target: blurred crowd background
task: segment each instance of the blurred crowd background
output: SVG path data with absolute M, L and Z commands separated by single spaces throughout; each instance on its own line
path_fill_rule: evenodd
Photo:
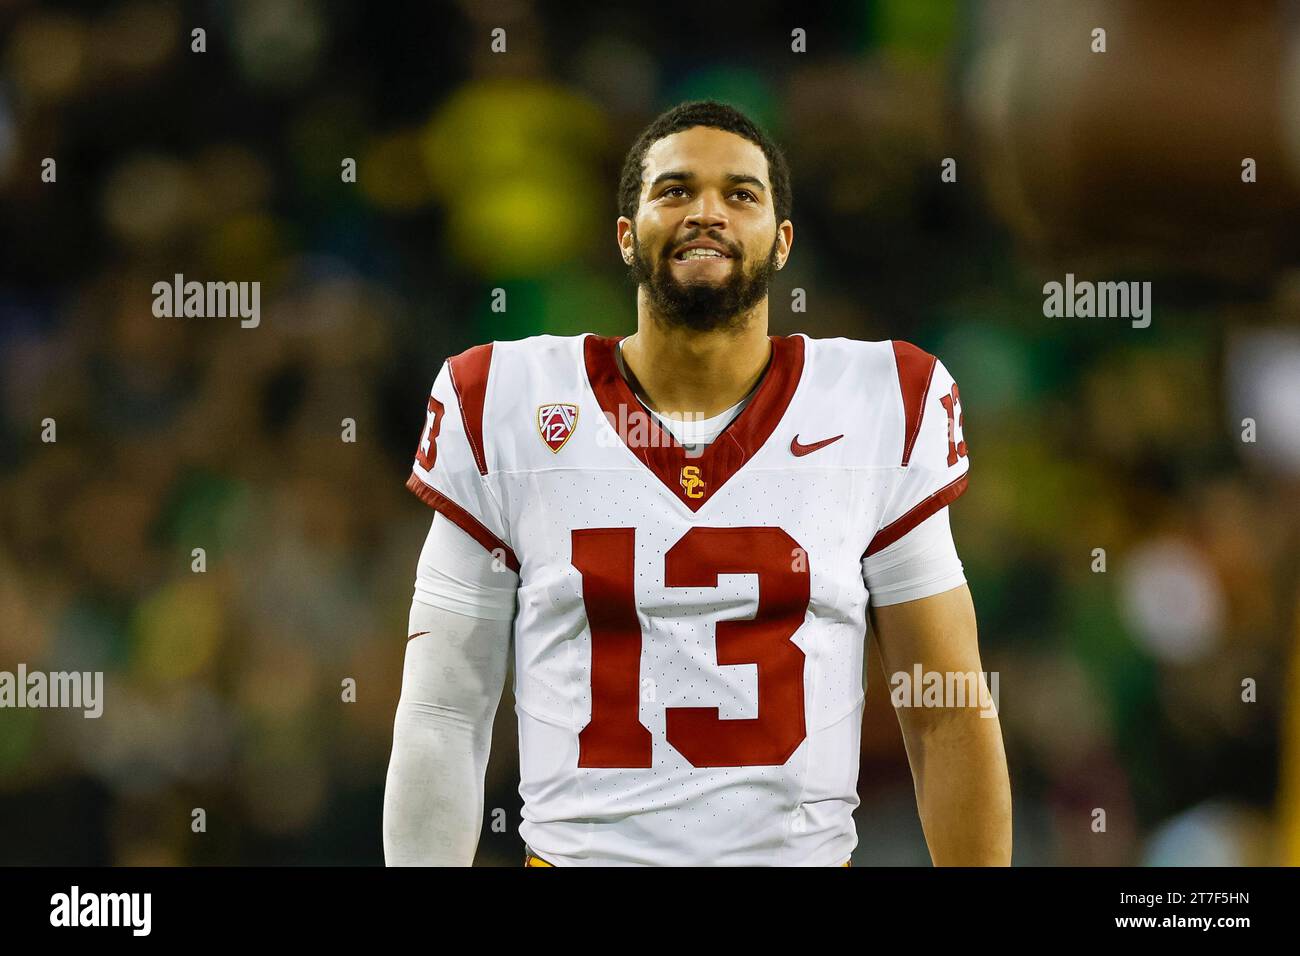
M 636 308 L 614 241 L 616 172 L 638 130 L 682 99 L 719 98 L 750 112 L 785 147 L 793 172 L 795 253 L 771 291 L 773 332 L 909 340 L 939 355 L 960 383 L 973 470 L 970 491 L 952 508 L 954 533 L 976 602 L 985 667 L 997 672 L 1015 799 L 1017 864 L 1292 864 L 1300 861 L 1300 254 L 1300 14 L 1295 3 L 869 0 L 704 8 L 503 1 L 385 5 L 317 0 L 128 0 L 103 4 L 7 1 L 0 16 L 0 669 L 104 670 L 107 700 L 101 720 L 59 710 L 0 710 L 0 864 L 381 863 L 380 814 L 416 559 L 433 513 L 404 489 L 429 387 L 442 359 L 477 343 L 542 333 L 630 333 Z M 928 864 L 901 738 L 877 657 L 872 657 L 861 767 L 858 864 Z M 480 865 L 520 864 L 514 701 L 508 686 L 496 724 Z M 1076 279 L 1152 281 L 1152 322 L 1043 316 L 1043 284 Z M 185 279 L 262 282 L 262 320 L 154 317 L 152 285 Z M 806 290 L 807 312 L 791 312 L 791 289 Z M 191 832 L 192 809 L 206 810 L 206 833 Z M 495 288 L 507 290 L 507 312 L 490 310 Z M 41 181 L 44 158 L 56 159 L 57 182 Z M 341 441 L 343 418 L 356 420 L 356 442 Z

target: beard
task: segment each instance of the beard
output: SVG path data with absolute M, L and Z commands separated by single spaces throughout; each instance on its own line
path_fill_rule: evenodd
M 717 284 L 705 281 L 681 282 L 673 275 L 671 251 L 667 249 L 658 262 L 652 262 L 633 231 L 634 247 L 629 272 L 636 285 L 645 287 L 655 314 L 670 325 L 701 332 L 741 328 L 745 323 L 746 314 L 767 296 L 770 282 L 777 269 L 777 235 L 767 256 L 749 273 L 745 273 L 743 258 L 734 258 L 731 272 L 725 280 Z M 723 242 L 717 236 L 709 236 L 716 241 Z M 694 241 L 699 235 L 684 240 Z

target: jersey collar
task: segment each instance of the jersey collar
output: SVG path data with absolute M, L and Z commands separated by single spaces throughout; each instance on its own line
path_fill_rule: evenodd
M 623 336 L 606 337 L 589 334 L 584 343 L 585 365 L 590 386 L 606 418 L 622 442 L 691 512 L 698 511 L 719 489 L 757 453 L 780 422 L 800 381 L 804 360 L 804 339 L 800 336 L 769 336 L 773 346 L 768 368 L 747 406 L 701 453 L 691 454 L 645 410 L 620 372 L 615 352 Z

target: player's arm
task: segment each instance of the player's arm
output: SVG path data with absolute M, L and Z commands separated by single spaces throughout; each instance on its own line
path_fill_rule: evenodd
M 441 514 L 435 516 L 422 553 L 409 620 L 401 694 L 394 722 L 393 746 L 386 783 L 383 814 L 383 843 L 387 865 L 472 865 L 482 825 L 485 777 L 494 720 L 506 674 L 517 577 Z
M 419 562 L 409 624 L 401 695 L 394 723 L 394 739 L 385 793 L 383 824 L 385 859 L 391 865 L 471 865 L 482 825 L 484 785 L 493 722 L 503 686 L 514 612 L 519 563 L 507 541 L 508 520 L 488 477 L 492 451 L 485 439 L 492 346 L 480 346 L 445 362 L 431 392 L 408 487 L 436 511 Z
M 996 708 L 984 682 L 973 604 L 950 531 L 948 507 L 966 489 L 969 464 L 959 390 L 946 368 L 936 358 L 906 343 L 894 342 L 900 397 L 899 470 L 882 522 L 861 561 L 870 599 L 870 617 L 890 687 L 906 690 L 918 675 L 939 674 L 945 689 L 962 690 L 962 695 L 944 693 L 941 706 L 918 706 L 912 694 L 897 694 L 897 712 L 914 778 L 920 818 L 935 865 L 1008 865 L 1011 857 L 1011 800 L 1007 766 Z
M 934 865 L 1010 865 L 1012 841 L 1010 784 L 1000 725 L 996 712 L 980 706 L 978 701 L 943 700 L 945 707 L 903 706 L 896 709 L 914 779 L 918 810 Z M 871 619 L 886 675 L 913 675 L 917 663 L 922 673 L 982 675 L 974 609 L 968 586 L 963 585 L 917 600 L 871 608 Z

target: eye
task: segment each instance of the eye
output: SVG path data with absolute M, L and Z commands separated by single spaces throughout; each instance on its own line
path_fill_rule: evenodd
M 681 191 L 684 195 L 685 191 L 685 187 L 678 185 L 674 185 L 665 189 L 662 195 L 666 197 L 675 191 Z
M 750 191 L 746 190 L 738 190 L 732 195 L 743 195 L 747 197 L 752 201 L 757 202 L 756 198 Z

